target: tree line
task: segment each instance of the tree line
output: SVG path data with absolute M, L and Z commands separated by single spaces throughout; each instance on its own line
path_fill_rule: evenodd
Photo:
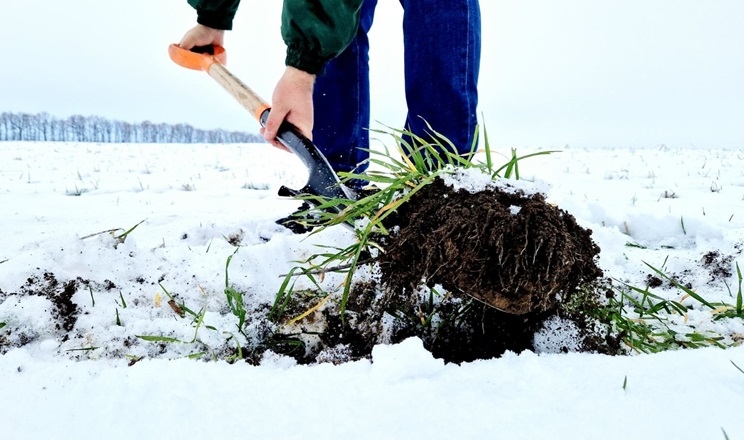
M 177 124 L 155 123 L 148 121 L 133 123 L 116 120 L 111 120 L 97 116 L 88 116 L 74 115 L 67 118 L 58 118 L 44 112 L 36 114 L 2 112 L 0 116 L 0 141 L 54 141 L 77 142 L 122 143 L 248 143 L 263 142 L 263 138 L 257 134 L 219 129 L 207 130 L 196 128 L 188 124 Z

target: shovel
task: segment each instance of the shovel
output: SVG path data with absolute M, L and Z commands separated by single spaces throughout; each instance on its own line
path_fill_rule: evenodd
M 224 65 L 226 58 L 226 53 L 223 47 L 217 45 L 196 47 L 191 50 L 184 49 L 172 43 L 169 47 L 169 55 L 172 61 L 181 66 L 195 70 L 202 70 L 206 72 L 226 90 L 247 110 L 254 116 L 261 126 L 265 127 L 270 111 L 270 106 L 250 88 L 228 71 Z M 312 142 L 306 137 L 293 125 L 285 121 L 279 128 L 277 139 L 280 143 L 300 158 L 309 171 L 309 178 L 307 183 L 300 191 L 284 187 L 280 188 L 280 195 L 296 195 L 307 194 L 329 198 L 341 198 L 353 200 L 357 198 L 355 192 L 341 183 L 325 157 Z

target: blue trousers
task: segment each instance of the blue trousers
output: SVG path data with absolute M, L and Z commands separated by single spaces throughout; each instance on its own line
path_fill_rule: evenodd
M 429 140 L 431 131 L 427 125 L 450 140 L 462 155 L 471 151 L 477 123 L 477 84 L 480 64 L 481 36 L 479 0 L 400 0 L 404 10 L 403 22 L 406 102 L 408 111 L 404 127 L 416 135 Z M 372 25 L 377 0 L 365 0 L 362 7 L 360 26 L 355 38 L 343 53 L 328 63 L 324 72 L 317 77 L 313 96 L 315 111 L 313 141 L 327 158 L 335 171 L 363 171 L 367 167 L 364 161 L 368 159 L 370 118 L 369 47 L 368 33 Z

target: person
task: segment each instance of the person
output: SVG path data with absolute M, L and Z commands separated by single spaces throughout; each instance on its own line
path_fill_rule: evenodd
M 281 148 L 275 138 L 281 123 L 285 120 L 293 124 L 319 148 L 336 172 L 348 171 L 361 172 L 366 169 L 369 155 L 370 98 L 368 33 L 372 25 L 377 0 L 284 0 L 281 23 L 281 34 L 287 46 L 284 72 L 273 91 L 270 117 L 261 132 L 266 140 Z M 478 93 L 477 88 L 480 61 L 481 31 L 479 0 L 400 0 L 404 11 L 403 20 L 405 92 L 408 111 L 404 128 L 424 140 L 432 139 L 432 129 L 448 139 L 463 156 L 471 153 L 476 141 Z M 179 44 L 183 48 L 213 44 L 223 45 L 225 31 L 230 30 L 240 0 L 187 0 L 197 10 L 197 25 L 185 33 Z M 404 136 L 404 140 L 412 145 L 411 136 Z

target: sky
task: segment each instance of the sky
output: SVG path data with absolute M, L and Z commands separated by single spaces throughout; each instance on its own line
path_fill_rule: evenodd
M 483 21 L 483 45 L 480 81 L 480 116 L 496 146 L 649 146 L 653 145 L 744 148 L 744 29 L 739 22 L 744 15 L 744 3 L 725 0 L 659 0 L 649 1 L 533 0 L 490 0 L 481 2 Z M 47 112 L 57 116 L 94 114 L 127 121 L 186 122 L 199 127 L 258 131 L 251 117 L 207 76 L 172 65 L 165 50 L 194 24 L 195 14 L 184 0 L 105 2 L 86 0 L 5 2 L 0 7 L 0 41 L 4 42 L 0 73 L 0 111 Z M 283 70 L 284 46 L 279 33 L 280 2 L 245 2 L 238 13 L 234 31 L 228 35 L 229 69 L 266 99 Z M 371 35 L 372 124 L 400 127 L 405 119 L 401 24 L 402 12 L 398 1 L 380 0 Z

